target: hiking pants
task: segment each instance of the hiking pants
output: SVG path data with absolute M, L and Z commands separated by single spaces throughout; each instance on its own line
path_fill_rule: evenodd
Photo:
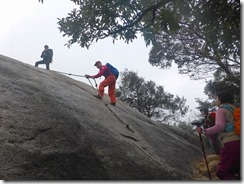
M 35 64 L 35 65 L 37 68 L 39 64 L 46 64 L 46 69 L 50 70 L 49 69 L 50 62 L 42 60 L 41 61 L 37 61 Z
M 239 173 L 240 169 L 240 140 L 235 140 L 237 141 L 233 141 L 225 143 L 223 148 L 221 149 L 220 154 L 220 162 L 217 169 L 216 174 L 220 180 L 232 180 L 236 179 L 234 177 L 235 173 Z
M 108 94 L 110 98 L 111 103 L 115 103 L 116 101 L 115 93 L 115 89 L 116 79 L 114 75 L 111 75 L 108 77 L 103 81 L 99 84 L 99 93 L 102 98 L 104 95 L 104 88 L 108 86 Z

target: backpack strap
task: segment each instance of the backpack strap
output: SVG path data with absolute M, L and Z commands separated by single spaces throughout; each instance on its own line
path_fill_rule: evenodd
M 218 107 L 220 108 L 224 108 L 232 112 L 231 113 L 235 112 L 234 111 L 234 110 L 230 105 L 226 104 L 225 105 Z
M 234 123 L 228 122 L 226 122 L 225 129 L 226 132 L 233 132 L 235 128 L 234 125 Z M 234 113 L 234 109 L 229 105 L 227 104 L 219 107 L 220 108 L 224 108 L 228 110 L 233 114 Z

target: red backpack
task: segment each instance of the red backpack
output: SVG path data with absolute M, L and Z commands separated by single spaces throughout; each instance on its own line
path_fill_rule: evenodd
M 214 126 L 215 124 L 215 122 L 216 112 L 212 112 L 208 114 L 205 120 L 205 124 L 208 128 Z

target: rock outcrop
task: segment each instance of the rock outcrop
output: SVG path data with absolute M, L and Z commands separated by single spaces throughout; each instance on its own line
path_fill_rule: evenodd
M 213 180 L 219 180 L 217 176 L 216 177 L 216 172 L 218 165 L 220 161 L 220 156 L 216 154 L 210 154 L 206 156 L 206 160 L 204 159 L 202 159 L 199 163 L 197 167 L 198 172 L 199 173 L 195 175 L 197 176 L 196 179 L 199 180 L 208 180 L 210 179 L 209 176 L 210 175 L 212 181 Z M 207 167 L 206 162 L 207 160 L 208 165 L 208 169 Z
M 102 101 L 93 97 L 96 92 L 91 86 L 75 80 L 56 72 L 34 67 L 0 54 L 0 148 L 0 179 L 5 180 L 192 180 L 193 165 L 202 158 L 200 146 L 182 137 L 180 133 L 176 134 L 171 127 L 155 122 L 119 101 L 116 107 L 104 105 Z M 107 96 L 104 101 L 109 102 Z

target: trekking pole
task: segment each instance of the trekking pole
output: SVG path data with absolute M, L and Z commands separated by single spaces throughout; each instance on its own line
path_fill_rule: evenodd
M 198 133 L 199 135 L 200 140 L 202 148 L 203 155 L 204 155 L 205 162 L 207 169 L 209 178 L 211 181 L 211 177 L 209 169 L 207 160 L 205 151 L 202 137 L 201 133 Z M 195 121 L 190 124 L 194 125 L 198 127 L 201 127 L 202 123 L 203 122 Z
M 102 100 L 106 107 L 107 106 L 109 108 L 107 103 L 103 100 L 103 98 L 99 92 L 98 86 L 96 80 L 93 78 L 96 88 L 93 89 L 97 90 L 98 95 L 99 95 L 101 100 Z M 111 109 L 110 108 L 110 110 L 111 110 Z
M 89 78 L 87 78 L 89 82 L 93 89 L 95 89 L 91 82 Z M 94 80 L 95 80 L 95 79 L 94 78 Z
M 204 157 L 207 169 L 209 178 L 211 181 L 211 177 L 209 169 L 207 160 L 205 151 L 203 143 L 202 135 L 199 133 L 200 143 L 201 141 L 202 150 Z
M 96 81 L 97 80 L 93 79 L 95 83 L 95 85 L 97 89 L 98 90 Z

